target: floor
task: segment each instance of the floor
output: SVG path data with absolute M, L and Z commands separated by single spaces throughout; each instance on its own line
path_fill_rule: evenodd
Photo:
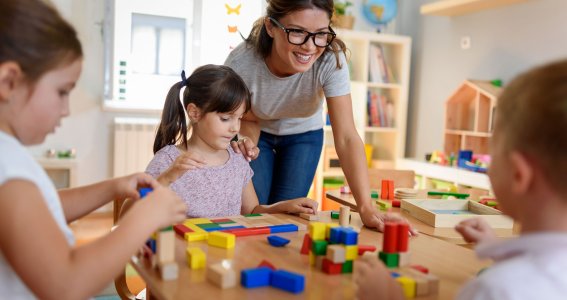
M 113 225 L 113 212 L 97 212 L 86 216 L 70 224 L 70 226 L 75 236 L 78 246 L 91 242 L 109 233 Z M 132 267 L 128 266 L 126 269 L 127 281 L 129 288 L 135 295 L 145 288 L 145 284 Z M 112 285 L 101 294 L 106 295 L 116 293 Z M 96 299 L 102 299 L 104 298 L 96 297 Z

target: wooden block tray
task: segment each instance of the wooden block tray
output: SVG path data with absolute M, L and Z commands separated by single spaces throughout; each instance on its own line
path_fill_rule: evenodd
M 480 217 L 486 220 L 490 224 L 492 228 L 499 228 L 512 229 L 514 221 L 507 216 L 503 215 L 500 211 L 495 209 L 470 200 L 426 200 L 408 199 L 401 201 L 401 209 L 417 219 L 433 227 L 453 227 L 463 220 L 475 217 Z

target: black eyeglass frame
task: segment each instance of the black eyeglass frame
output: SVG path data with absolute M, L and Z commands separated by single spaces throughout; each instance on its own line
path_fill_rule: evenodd
M 322 31 L 313 33 L 305 30 L 299 29 L 289 29 L 285 27 L 280 23 L 272 17 L 268 17 L 269 20 L 281 29 L 287 34 L 287 39 L 290 44 L 297 45 L 299 46 L 304 44 L 310 39 L 308 38 L 312 38 L 313 44 L 317 47 L 321 48 L 325 48 L 329 46 L 334 40 L 336 38 L 336 34 L 330 26 L 328 27 L 329 31 L 329 32 Z M 291 42 L 290 37 L 290 32 L 294 32 L 299 33 L 299 32 L 306 33 L 308 33 L 302 43 L 297 43 Z M 319 46 L 315 41 L 315 36 L 319 34 L 324 34 L 329 34 L 332 36 L 325 46 Z

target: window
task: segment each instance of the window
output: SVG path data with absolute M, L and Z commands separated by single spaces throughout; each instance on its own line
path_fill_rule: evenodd
M 181 70 L 186 70 L 187 76 L 198 66 L 211 63 L 222 64 L 230 51 L 242 41 L 241 35 L 248 36 L 253 23 L 262 15 L 265 0 L 159 0 L 106 0 L 105 39 L 105 67 L 104 108 L 114 110 L 137 110 L 160 111 L 170 87 L 180 80 Z

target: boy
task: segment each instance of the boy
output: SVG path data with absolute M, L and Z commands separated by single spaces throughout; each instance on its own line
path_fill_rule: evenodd
M 499 201 L 499 207 L 522 226 L 520 238 L 506 241 L 497 241 L 489 226 L 481 219 L 471 219 L 460 223 L 455 229 L 468 241 L 478 243 L 476 250 L 479 257 L 493 259 L 495 264 L 466 285 L 459 294 L 458 299 L 564 299 L 567 294 L 567 196 L 567 110 L 567 59 L 531 70 L 514 79 L 506 88 L 498 100 L 496 121 L 491 143 L 492 163 L 489 172 L 492 187 Z M 359 275 L 357 281 L 359 286 L 358 295 L 360 299 L 379 298 L 380 293 L 391 298 L 402 298 L 400 287 L 390 282 L 382 291 L 375 289 L 377 281 L 393 281 L 384 267 L 376 262 L 361 260 L 355 268 Z

